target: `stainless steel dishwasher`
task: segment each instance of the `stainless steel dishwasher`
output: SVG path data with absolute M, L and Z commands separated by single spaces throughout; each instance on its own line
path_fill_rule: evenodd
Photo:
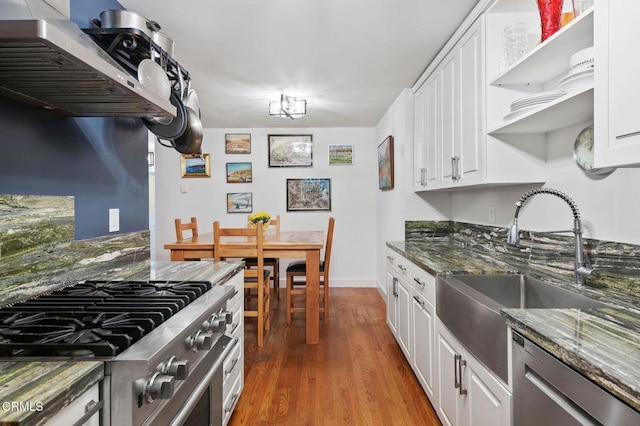
M 518 333 L 513 330 L 513 380 L 514 426 L 543 425 L 601 425 L 614 426 L 640 425 L 640 413 L 615 397 Z

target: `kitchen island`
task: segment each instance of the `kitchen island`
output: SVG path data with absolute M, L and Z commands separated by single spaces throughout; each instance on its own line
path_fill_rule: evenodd
M 82 361 L 53 359 L 45 362 L 13 361 L 0 362 L 0 425 L 33 425 L 44 424 L 72 403 L 87 390 L 102 380 L 105 374 L 103 362 L 88 360 Z M 111 270 L 108 278 L 116 281 L 121 279 L 145 281 L 150 280 L 200 280 L 209 281 L 216 285 L 223 285 L 232 277 L 243 269 L 243 262 L 218 262 L 204 261 L 202 262 L 145 262 L 144 266 L 134 265 L 130 269 L 125 268 L 115 271 Z M 104 279 L 106 277 L 90 277 Z
M 632 407 L 640 410 L 640 297 L 634 292 L 621 291 L 628 283 L 617 283 L 614 288 L 597 285 L 576 289 L 570 278 L 571 269 L 554 268 L 551 261 L 541 266 L 527 260 L 536 254 L 521 248 L 524 255 L 522 259 L 499 244 L 490 244 L 460 235 L 440 235 L 429 239 L 423 236 L 419 238 L 409 238 L 405 241 L 387 242 L 387 247 L 398 253 L 433 276 L 446 276 L 456 274 L 496 274 L 519 273 L 528 274 L 609 304 L 611 308 L 595 309 L 503 309 L 502 313 L 510 326 Z M 602 278 L 609 281 L 616 280 L 613 276 Z M 482 238 L 490 239 L 485 232 Z

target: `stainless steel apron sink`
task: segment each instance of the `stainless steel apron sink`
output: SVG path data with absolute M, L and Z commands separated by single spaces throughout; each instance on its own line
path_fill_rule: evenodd
M 439 277 L 436 281 L 436 314 L 444 324 L 462 343 L 470 351 L 487 367 L 506 382 L 508 381 L 507 345 L 509 340 L 506 323 L 500 312 L 502 308 L 591 308 L 608 307 L 604 303 L 540 280 L 521 274 L 508 274 L 504 275 L 456 275 L 445 277 Z

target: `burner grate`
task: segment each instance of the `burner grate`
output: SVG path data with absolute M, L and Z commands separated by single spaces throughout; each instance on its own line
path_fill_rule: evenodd
M 202 281 L 88 281 L 0 310 L 0 357 L 38 356 L 59 357 L 112 357 L 129 347 L 211 288 L 211 283 Z

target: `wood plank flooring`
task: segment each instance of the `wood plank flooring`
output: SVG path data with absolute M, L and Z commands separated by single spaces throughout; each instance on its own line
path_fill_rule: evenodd
M 265 334 L 265 345 L 259 349 L 256 344 L 255 319 L 245 319 L 245 387 L 228 425 L 441 425 L 434 410 L 387 326 L 384 300 L 375 288 L 331 288 L 330 326 L 325 326 L 321 320 L 320 341 L 319 345 L 306 345 L 304 314 L 294 315 L 291 327 L 286 326 L 284 305 L 285 297 L 281 294 L 280 309 L 272 311 L 271 329 Z

